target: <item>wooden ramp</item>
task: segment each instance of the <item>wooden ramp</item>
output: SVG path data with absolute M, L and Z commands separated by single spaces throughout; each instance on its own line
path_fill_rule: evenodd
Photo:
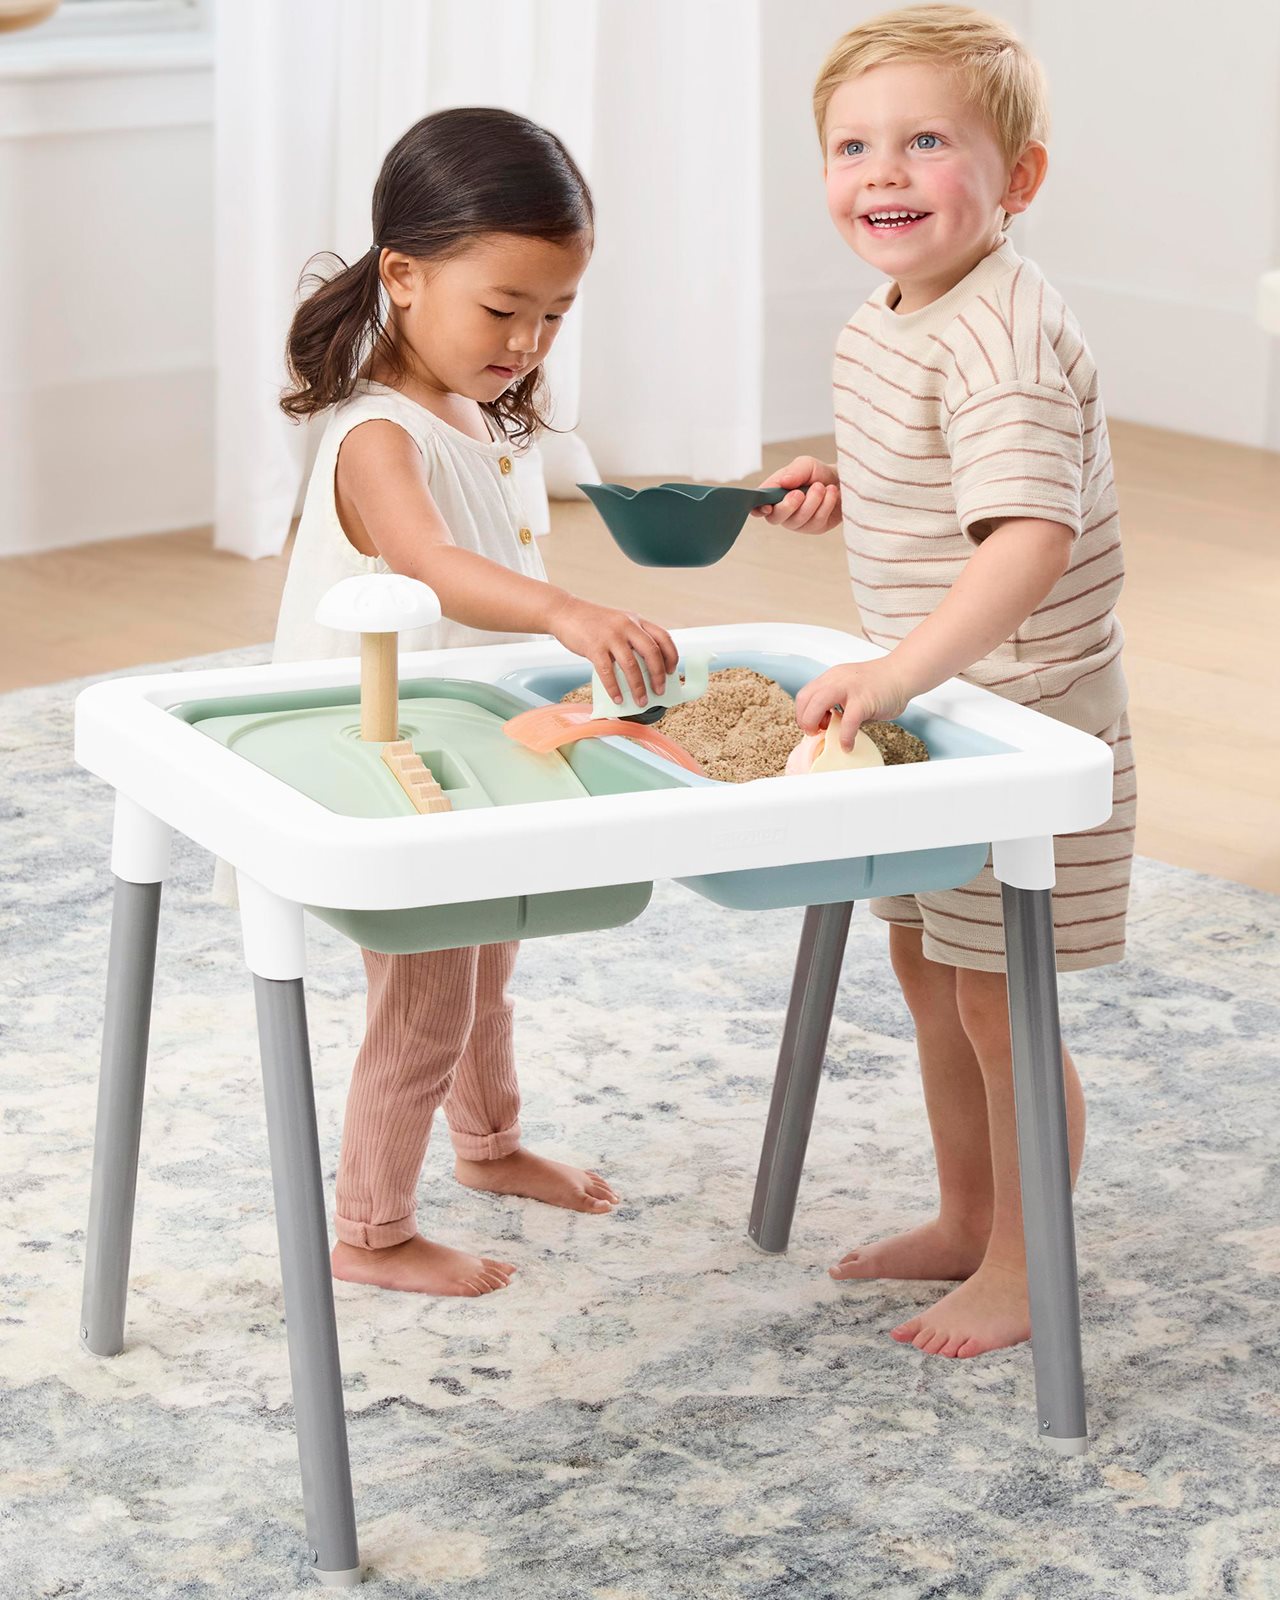
M 408 739 L 402 739 L 384 744 L 381 753 L 382 758 L 407 794 L 417 811 L 424 814 L 451 811 L 451 803 Z

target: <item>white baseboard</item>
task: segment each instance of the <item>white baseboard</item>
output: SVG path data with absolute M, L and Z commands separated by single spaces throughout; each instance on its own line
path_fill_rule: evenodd
M 1275 446 L 1274 418 L 1269 417 L 1271 376 L 1280 359 L 1280 346 L 1257 326 L 1253 306 L 1209 305 L 1155 299 L 1109 286 L 1064 280 L 1057 285 L 1079 321 L 1099 369 L 1104 407 L 1111 417 L 1254 447 Z
M 763 436 L 766 443 L 832 432 L 832 372 L 837 336 L 864 296 L 855 288 L 776 293 L 766 298 L 764 353 Z
M 34 552 L 210 523 L 213 510 L 213 372 L 206 367 L 180 371 L 127 375 L 48 388 L 0 393 L 0 556 Z
M 213 516 L 213 374 L 206 366 L 0 394 L 0 557 L 207 524 Z M 1062 288 L 1082 324 L 1101 370 L 1108 416 L 1247 445 L 1280 449 L 1280 343 L 1260 330 L 1248 311 L 1156 301 L 1101 286 L 1064 282 Z M 769 442 L 831 432 L 830 372 L 835 338 L 856 304 L 856 294 L 829 289 L 769 297 L 765 346 L 764 435 Z
M 1110 417 L 1255 447 L 1280 448 L 1280 343 L 1258 327 L 1252 306 L 1202 305 L 1155 299 L 1109 286 L 1060 279 L 1057 284 L 1080 323 L 1100 370 L 1104 405 Z M 788 291 L 766 297 L 764 436 L 770 442 L 831 432 L 830 376 L 836 335 L 859 303 L 859 295 L 823 288 L 807 293 Z

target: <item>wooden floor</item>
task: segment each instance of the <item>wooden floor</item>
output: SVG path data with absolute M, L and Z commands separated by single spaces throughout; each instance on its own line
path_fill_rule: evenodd
M 1280 892 L 1280 642 L 1280 455 L 1121 423 L 1111 423 L 1129 577 L 1121 604 L 1139 776 L 1138 850 L 1145 855 Z M 213 551 L 207 528 L 0 560 L 0 690 L 263 642 L 272 636 L 287 557 L 251 562 Z M 735 620 L 805 621 L 858 631 L 838 534 L 819 538 L 780 534 L 752 521 L 727 560 L 712 568 L 675 571 L 637 568 L 622 558 L 585 502 L 554 505 L 554 530 L 541 547 L 552 579 L 589 598 L 632 607 L 672 627 Z M 766 471 L 804 450 L 832 460 L 830 438 L 768 447 Z

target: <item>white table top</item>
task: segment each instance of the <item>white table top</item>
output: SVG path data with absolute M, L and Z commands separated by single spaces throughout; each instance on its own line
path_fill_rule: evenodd
M 350 659 L 124 678 L 93 685 L 76 700 L 76 761 L 154 816 L 226 860 L 287 901 L 353 909 L 394 909 L 985 842 L 1044 838 L 1100 825 L 1112 812 L 1112 756 L 1103 741 L 954 679 L 912 703 L 1011 746 L 1013 751 L 868 770 L 380 819 L 337 815 L 167 712 L 169 707 L 197 700 L 358 684 L 359 661 Z M 721 654 L 758 650 L 797 654 L 827 665 L 881 657 L 879 648 L 835 630 L 788 624 L 744 624 L 676 631 L 678 647 Z M 556 665 L 577 659 L 551 641 L 405 654 L 399 663 L 401 680 L 434 676 L 494 683 L 519 667 Z

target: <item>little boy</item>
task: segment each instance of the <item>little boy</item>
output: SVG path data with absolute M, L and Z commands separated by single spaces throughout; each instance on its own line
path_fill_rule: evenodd
M 1003 230 L 1030 205 L 1046 175 L 1046 101 L 1041 69 L 1002 21 L 955 5 L 922 5 L 878 16 L 842 37 L 821 70 L 813 93 L 831 218 L 851 249 L 888 276 L 839 335 L 833 379 L 838 468 L 804 456 L 764 481 L 793 491 L 761 514 L 779 526 L 819 534 L 842 522 L 853 589 L 867 639 L 889 649 L 883 659 L 829 669 L 797 697 L 799 726 L 812 734 L 842 705 L 842 742 L 850 747 L 861 721 L 899 716 L 911 700 L 954 674 L 1104 739 L 1114 752 L 1114 814 L 1100 828 L 1056 840 L 1053 908 L 1058 970 L 1074 972 L 1123 957 L 1136 790 L 1115 604 L 1124 577 L 1110 451 L 1093 360 L 1072 315 L 1035 266 L 1017 255 Z M 961 889 L 872 900 L 871 911 L 889 923 L 890 958 L 913 1018 L 939 1177 L 940 1211 L 925 1225 L 850 1252 L 830 1271 L 835 1278 L 960 1279 L 961 1285 L 892 1333 L 927 1353 L 968 1357 L 1030 1337 L 999 889 L 988 867 Z M 1081 1162 L 1086 1111 L 1075 1065 L 1063 1050 L 1072 1180 Z

